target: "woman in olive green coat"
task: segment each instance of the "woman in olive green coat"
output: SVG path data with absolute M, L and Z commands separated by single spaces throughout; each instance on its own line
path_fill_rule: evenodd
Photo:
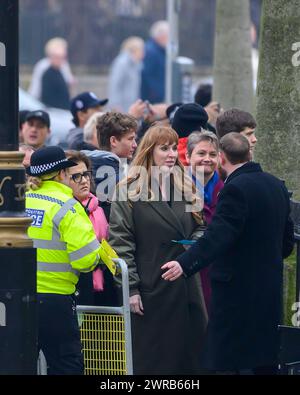
M 172 241 L 200 237 L 203 227 L 200 199 L 196 196 L 194 188 L 187 177 L 183 176 L 183 167 L 178 161 L 177 143 L 178 137 L 175 131 L 169 127 L 161 126 L 153 126 L 145 134 L 137 150 L 135 158 L 131 165 L 127 179 L 119 185 L 116 198 L 111 207 L 109 241 L 120 257 L 126 261 L 129 271 L 134 374 L 200 374 L 199 360 L 207 318 L 199 277 L 195 276 L 188 279 L 181 277 L 177 282 L 165 282 L 161 277 L 163 263 L 171 260 L 184 251 L 183 246 Z

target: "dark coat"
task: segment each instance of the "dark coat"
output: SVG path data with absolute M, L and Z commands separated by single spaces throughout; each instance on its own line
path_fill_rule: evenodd
M 70 101 L 69 88 L 60 70 L 50 66 L 44 73 L 42 77 L 41 88 L 41 101 L 48 106 L 63 109 L 69 110 L 70 106 Z
M 186 202 L 171 202 L 171 207 L 165 201 L 141 202 L 133 202 L 131 208 L 128 201 L 116 201 L 112 203 L 110 219 L 109 241 L 120 257 L 126 261 L 129 269 L 130 291 L 131 295 L 140 293 L 144 309 L 144 317 L 136 314 L 131 314 L 134 374 L 196 374 L 200 372 L 199 358 L 207 319 L 199 276 L 192 276 L 188 279 L 182 278 L 177 282 L 169 283 L 161 278 L 162 272 L 161 267 L 164 262 L 171 260 L 183 251 L 183 247 L 172 242 L 173 239 L 178 240 L 200 235 L 198 226 L 190 213 L 185 211 Z
M 143 63 L 142 73 L 141 78 L 141 99 L 150 101 L 150 103 L 160 103 L 165 101 L 165 72 L 166 54 L 166 50 L 158 44 L 152 39 L 150 39 L 146 42 L 145 49 L 145 55 Z
M 277 364 L 278 348 L 278 332 L 277 327 L 281 320 L 282 306 L 282 284 L 283 258 L 291 253 L 293 246 L 293 225 L 289 218 L 289 197 L 284 183 L 273 176 L 263 172 L 258 164 L 250 162 L 235 170 L 229 177 L 220 193 L 215 215 L 203 236 L 188 251 L 177 258 L 187 276 L 212 263 L 210 272 L 212 292 L 209 321 L 205 346 L 204 366 L 209 369 L 224 370 L 250 369 L 257 367 Z

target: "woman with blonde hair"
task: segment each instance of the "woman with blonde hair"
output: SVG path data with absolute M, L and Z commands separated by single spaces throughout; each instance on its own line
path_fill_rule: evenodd
M 203 223 L 200 200 L 191 181 L 178 160 L 178 153 L 177 149 L 178 137 L 175 131 L 169 127 L 157 125 L 149 128 L 141 141 L 129 170 L 128 177 L 119 184 L 116 195 L 111 207 L 109 234 L 109 241 L 120 257 L 126 261 L 129 271 L 131 316 L 133 340 L 133 356 L 134 374 L 196 374 L 200 372 L 199 359 L 207 318 L 199 276 L 194 276 L 188 280 L 181 278 L 179 283 L 166 283 L 161 277 L 162 273 L 161 266 L 165 261 L 175 257 L 185 250 L 181 240 L 198 238 L 202 232 Z

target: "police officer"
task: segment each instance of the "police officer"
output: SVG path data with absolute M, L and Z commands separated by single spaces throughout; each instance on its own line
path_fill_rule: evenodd
M 48 374 L 84 374 L 84 367 L 81 342 L 74 297 L 75 287 L 78 281 L 80 272 L 86 273 L 93 270 L 99 262 L 100 245 L 96 238 L 92 225 L 82 206 L 72 195 L 72 190 L 69 186 L 70 176 L 67 169 L 77 164 L 67 159 L 63 150 L 56 146 L 48 146 L 37 150 L 32 154 L 30 167 L 26 170 L 29 175 L 35 177 L 30 189 L 26 194 L 26 212 L 33 218 L 32 223 L 28 230 L 28 234 L 33 240 L 34 246 L 37 250 L 37 289 L 38 311 L 38 346 L 43 352 L 46 358 L 48 367 Z

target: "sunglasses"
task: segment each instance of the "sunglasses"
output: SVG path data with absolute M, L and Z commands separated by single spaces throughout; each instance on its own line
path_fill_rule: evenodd
M 83 177 L 85 177 L 86 180 L 90 181 L 91 179 L 91 171 L 86 171 L 82 173 L 76 173 L 72 175 L 70 175 L 70 179 L 71 179 L 76 183 L 81 183 Z

